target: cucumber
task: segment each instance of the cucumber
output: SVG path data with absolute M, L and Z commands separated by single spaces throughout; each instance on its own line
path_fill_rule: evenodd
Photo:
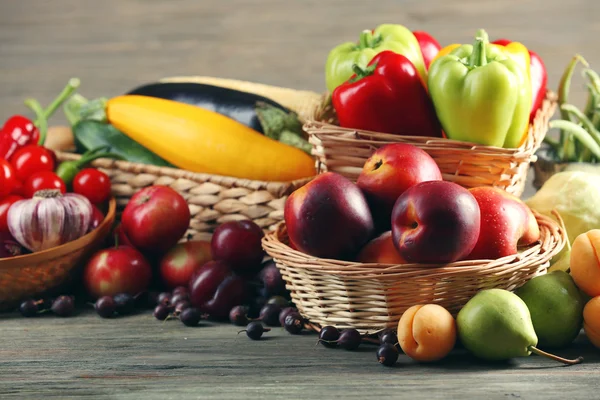
M 111 125 L 106 123 L 90 120 L 84 120 L 77 122 L 73 127 L 74 141 L 78 153 L 82 154 L 90 150 L 104 146 L 108 147 L 107 152 L 117 154 L 123 157 L 126 161 L 164 167 L 174 167 L 174 166 L 136 142 L 131 139 Z

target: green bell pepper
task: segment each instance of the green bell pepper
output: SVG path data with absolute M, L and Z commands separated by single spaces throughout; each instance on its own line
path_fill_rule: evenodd
M 488 34 L 480 29 L 473 45 L 462 45 L 432 63 L 429 71 L 428 88 L 439 119 L 448 138 L 485 145 L 508 148 L 518 148 L 528 134 L 529 116 L 532 100 L 532 93 L 527 71 L 516 62 L 508 57 L 501 49 L 489 44 Z
M 403 55 L 411 61 L 419 73 L 424 82 L 427 82 L 427 72 L 418 40 L 410 30 L 402 25 L 388 24 L 382 24 L 373 31 L 366 30 L 361 33 L 359 43 L 349 42 L 341 44 L 332 49 L 328 56 L 325 69 L 327 88 L 331 94 L 334 89 L 352 77 L 353 73 L 353 65 L 357 64 L 362 69 L 366 68 L 368 64 L 378 53 L 388 50 Z

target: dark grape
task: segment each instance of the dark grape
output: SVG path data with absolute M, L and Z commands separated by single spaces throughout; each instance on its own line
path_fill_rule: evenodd
M 344 329 L 340 334 L 339 338 L 337 342 L 339 346 L 347 350 L 356 350 L 362 342 L 362 338 L 359 332 L 355 329 L 349 328 L 351 329 Z
M 191 306 L 189 302 L 190 301 L 182 300 L 175 304 L 174 310 L 176 314 L 181 314 L 183 311 Z
M 390 344 L 395 346 L 398 342 L 397 336 L 395 332 L 391 330 L 383 332 L 380 336 L 380 343 L 383 344 Z
M 336 347 L 340 334 L 339 330 L 333 326 L 326 326 L 321 329 L 319 336 L 319 341 L 323 346 L 327 347 L 332 348 Z
M 121 315 L 125 315 L 133 313 L 135 309 L 135 300 L 130 294 L 124 293 L 119 293 L 121 294 L 116 294 L 113 298 L 116 308 L 116 312 Z
M 160 304 L 156 306 L 154 310 L 153 315 L 156 319 L 163 321 L 168 317 L 170 313 L 170 307 L 164 304 Z
M 266 332 L 270 331 L 270 328 L 265 328 L 260 321 L 253 321 L 248 324 L 245 331 L 248 337 L 253 340 L 259 340 L 262 336 L 264 332 Z
M 69 296 L 62 295 L 56 298 L 52 304 L 51 309 L 53 313 L 61 317 L 67 317 L 73 314 L 75 307 L 74 301 L 73 297 Z
M 259 319 L 264 322 L 268 326 L 280 326 L 279 319 L 279 315 L 282 309 L 278 305 L 274 304 L 266 304 L 261 310 L 259 315 Z
M 384 343 L 378 348 L 377 353 L 377 358 L 379 363 L 385 366 L 391 366 L 395 364 L 398 358 L 399 354 L 397 348 L 392 344 L 388 343 Z
M 298 311 L 296 308 L 292 307 L 287 307 L 283 309 L 282 309 L 279 315 L 279 319 L 280 325 L 282 325 L 283 326 L 285 322 L 285 318 L 286 318 L 288 314 L 293 313 L 297 313 Z
M 182 301 L 186 301 L 189 302 L 189 295 L 186 293 L 179 293 L 177 294 L 173 294 L 173 295 L 170 300 L 171 304 L 174 305 Z
M 180 294 L 189 296 L 189 291 L 187 287 L 183 286 L 179 286 L 175 288 L 172 293 L 174 295 Z
M 158 295 L 158 304 L 171 305 L 171 297 L 172 297 L 171 293 L 167 292 L 163 292 Z
M 189 307 L 182 311 L 179 317 L 181 321 L 184 325 L 192 327 L 193 326 L 197 326 L 201 318 L 201 314 L 199 310 L 197 308 Z
M 116 306 L 115 302 L 112 297 L 108 296 L 104 296 L 99 299 L 95 303 L 94 307 L 98 315 L 103 318 L 108 318 L 113 316 L 116 310 Z
M 247 316 L 248 310 L 247 306 L 238 305 L 238 306 L 233 307 L 230 311 L 229 315 L 229 319 L 231 323 L 237 326 L 243 326 L 247 325 L 249 321 Z
M 261 310 L 267 303 L 267 299 L 263 297 L 255 297 L 249 307 L 248 313 L 248 317 L 251 318 L 258 318 Z
M 39 310 L 37 303 L 33 300 L 29 300 L 22 302 L 20 305 L 19 310 L 22 316 L 27 317 L 31 317 L 36 316 Z
M 291 313 L 286 316 L 284 322 L 284 326 L 285 330 L 292 334 L 299 334 L 303 329 L 304 325 L 304 321 L 300 314 L 296 313 Z
M 288 307 L 290 302 L 288 300 L 281 296 L 274 296 L 270 298 L 269 299 L 267 303 L 268 304 L 275 304 L 282 308 Z

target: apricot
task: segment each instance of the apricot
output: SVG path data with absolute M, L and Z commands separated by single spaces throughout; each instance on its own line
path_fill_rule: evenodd
M 452 315 L 443 307 L 435 304 L 428 304 L 426 305 L 417 305 L 413 306 L 404 312 L 398 324 L 397 333 L 399 344 L 405 354 L 416 361 L 425 362 L 430 362 L 439 360 L 448 355 L 455 345 L 457 336 L 456 322 Z
M 570 260 L 570 273 L 579 289 L 589 296 L 592 297 L 600 296 L 600 229 L 594 229 L 577 236 L 572 245 Z
M 588 302 L 585 307 L 583 312 L 584 320 L 584 330 L 588 338 L 593 345 L 600 348 L 600 296 L 597 296 Z

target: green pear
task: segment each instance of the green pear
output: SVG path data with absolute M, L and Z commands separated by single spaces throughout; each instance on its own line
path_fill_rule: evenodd
M 508 360 L 512 358 L 528 356 L 533 352 L 567 364 L 576 364 L 582 361 L 582 357 L 571 361 L 542 351 L 536 348 L 538 341 L 527 305 L 520 297 L 509 291 L 501 289 L 487 289 L 479 292 L 459 311 L 456 319 L 459 337 L 465 348 L 479 358 L 492 361 Z
M 583 309 L 585 305 L 584 298 L 571 277 L 566 271 L 556 270 L 550 273 L 533 278 L 514 292 L 525 302 L 530 313 L 534 329 L 538 339 L 538 345 L 542 347 L 559 348 L 567 346 L 578 336 L 583 324 Z

